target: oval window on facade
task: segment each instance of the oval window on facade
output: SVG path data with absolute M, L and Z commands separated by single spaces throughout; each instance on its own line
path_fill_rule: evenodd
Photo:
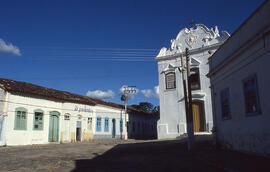
M 65 114 L 64 116 L 64 120 L 70 120 L 70 114 Z

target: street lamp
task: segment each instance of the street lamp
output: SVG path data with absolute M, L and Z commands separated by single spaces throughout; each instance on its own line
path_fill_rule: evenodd
M 124 93 L 121 97 L 121 100 L 124 101 L 125 105 L 125 126 L 127 129 L 127 96 L 128 94 L 131 95 L 136 93 L 137 91 L 136 86 L 126 86 L 122 87 L 124 88 L 123 94 Z M 126 130 L 125 140 L 126 138 L 127 140 L 127 135 L 128 131 Z M 122 138 L 122 130 L 121 132 L 121 140 Z M 122 120 L 122 115 L 121 118 Z

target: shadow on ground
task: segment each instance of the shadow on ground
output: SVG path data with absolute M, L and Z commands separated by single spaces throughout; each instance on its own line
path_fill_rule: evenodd
M 246 154 L 232 151 L 220 150 L 216 150 L 212 145 L 210 136 L 196 136 L 196 144 L 194 148 L 191 152 L 187 151 L 186 139 L 177 140 L 161 141 L 127 144 L 122 144 L 118 145 L 101 155 L 97 155 L 94 159 L 81 159 L 75 161 L 76 166 L 73 172 L 82 171 L 94 171 L 98 172 L 117 171 L 139 172 L 146 171 L 162 172 L 173 171 L 186 171 L 184 172 L 193 171 L 227 171 L 231 172 L 242 171 L 270 171 L 270 158 Z

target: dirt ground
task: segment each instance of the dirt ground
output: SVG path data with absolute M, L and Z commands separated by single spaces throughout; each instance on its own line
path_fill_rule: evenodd
M 230 172 L 245 171 L 270 171 L 270 158 L 245 154 L 233 151 L 217 150 L 212 146 L 211 137 L 207 136 L 199 136 L 196 140 L 196 144 L 194 148 L 191 152 L 187 151 L 186 139 L 150 141 L 126 140 L 102 140 L 85 143 L 80 143 L 58 144 L 8 147 L 0 147 L 0 171 L 51 171 L 55 172 L 62 171 L 70 171 L 74 172 L 81 171 L 107 172 L 112 171 L 126 171 L 131 172 L 152 171 L 156 172 L 187 171 L 226 171 Z

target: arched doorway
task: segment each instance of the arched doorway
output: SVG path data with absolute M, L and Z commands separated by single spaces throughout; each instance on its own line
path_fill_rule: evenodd
M 205 131 L 205 118 L 204 109 L 204 105 L 203 101 L 195 101 L 193 102 L 192 102 L 193 118 L 194 133 L 195 132 L 200 132 Z
M 52 111 L 51 113 L 50 111 L 50 116 L 49 131 L 49 142 L 58 142 L 59 140 L 59 119 L 60 113 L 56 111 Z

